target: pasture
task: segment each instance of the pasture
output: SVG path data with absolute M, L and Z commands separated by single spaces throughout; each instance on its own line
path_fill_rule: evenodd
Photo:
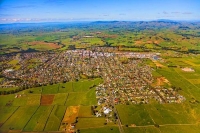
M 33 115 L 23 130 L 26 131 L 43 131 L 44 129 L 49 116 L 53 108 L 53 106 L 39 106 L 39 107 Z
M 7 132 L 9 130 L 23 130 L 23 129 L 26 125 L 26 124 L 30 119 L 36 110 L 37 110 L 38 106 L 21 106 L 23 107 L 19 107 L 14 113 L 0 128 L 0 132 Z
M 66 110 L 66 106 L 63 106 L 55 105 L 50 115 L 49 116 L 48 121 L 47 119 L 46 125 L 44 131 L 58 131 L 60 127 L 61 122 L 63 118 L 64 114 Z
M 81 129 L 84 128 L 82 129 L 87 128 L 96 128 L 105 126 L 104 123 L 106 122 L 105 118 L 97 118 L 93 117 L 95 118 L 78 118 L 78 123 L 76 125 L 77 129 Z
M 107 126 L 105 127 L 91 128 L 80 129 L 80 132 L 83 133 L 120 133 L 118 127 L 116 126 Z

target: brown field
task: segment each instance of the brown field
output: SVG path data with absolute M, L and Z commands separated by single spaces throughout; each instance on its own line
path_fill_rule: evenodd
M 41 98 L 40 104 L 43 105 L 51 105 L 54 99 L 54 95 L 42 95 Z
M 60 46 L 56 43 L 45 42 L 41 41 L 32 41 L 34 42 L 30 42 L 27 44 L 34 45 L 45 45 L 53 49 L 56 49 L 62 47 Z
M 80 107 L 78 106 L 69 106 L 66 111 L 64 118 L 63 117 L 63 122 L 70 123 L 76 122 L 75 121 L 76 117 L 78 116 L 78 112 Z
M 69 132 L 73 130 L 70 125 L 76 122 L 76 118 L 78 117 L 79 108 L 81 107 L 78 106 L 69 106 L 66 111 L 65 114 L 64 119 L 63 117 L 62 123 L 60 129 L 60 130 L 65 131 L 69 131 Z
M 193 72 L 195 71 L 191 68 L 185 67 L 187 68 L 182 68 L 183 71 L 188 72 Z
M 143 42 L 141 41 L 135 41 L 135 44 L 138 45 L 143 44 Z
M 169 81 L 164 77 L 161 77 L 157 78 L 157 86 L 161 86 L 165 84 L 164 83 L 170 84 L 169 83 Z
M 153 60 L 152 60 L 157 67 L 165 67 L 157 61 Z
M 170 85 L 170 82 L 164 77 L 159 77 L 155 79 L 155 80 L 151 85 L 154 87 L 158 86 L 162 86 L 166 84 Z

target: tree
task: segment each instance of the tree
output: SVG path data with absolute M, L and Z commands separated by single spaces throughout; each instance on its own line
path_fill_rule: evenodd
M 68 50 L 75 50 L 76 49 L 75 45 L 69 45 L 68 48 Z

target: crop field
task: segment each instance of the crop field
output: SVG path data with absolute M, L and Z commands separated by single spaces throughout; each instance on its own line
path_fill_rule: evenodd
M 107 127 L 93 128 L 84 129 L 80 129 L 80 132 L 83 133 L 120 133 L 118 127 L 114 126 L 107 126 Z
M 50 115 L 49 114 L 48 122 L 47 120 L 46 125 L 44 131 L 58 131 L 60 127 L 61 122 L 63 118 L 64 114 L 66 110 L 66 106 L 55 105 L 53 108 L 53 109 Z
M 143 125 L 152 125 L 153 123 L 153 121 L 150 115 L 149 114 L 142 106 L 138 105 L 134 106 L 136 105 L 131 106 L 133 105 L 128 106 L 122 105 L 118 105 L 117 108 L 117 110 L 119 114 L 119 116 L 121 120 L 122 124 L 127 125 L 127 124 L 130 125 L 132 124 L 140 126 Z
M 92 115 L 91 106 L 80 106 L 78 117 L 81 117 L 79 118 L 84 117 L 95 117 Z
M 106 122 L 105 118 L 97 118 L 93 117 L 95 118 L 79 118 L 78 121 L 77 126 L 76 124 L 77 129 L 92 128 L 96 128 L 105 126 L 104 122 L 105 123 Z M 110 126 L 115 125 L 113 123 L 109 123 Z
M 43 94 L 56 94 L 58 91 L 60 85 L 58 84 L 54 84 L 56 85 L 47 86 L 41 87 L 43 88 L 42 93 Z
M 27 124 L 24 129 L 24 131 L 43 131 L 45 127 L 46 123 L 47 120 L 53 108 L 53 106 L 39 106 L 39 108 L 37 110 L 33 115 L 30 120 Z
M 68 97 L 68 93 L 57 93 L 54 98 L 52 105 L 65 105 L 66 101 Z
M 10 95 L 2 96 L 1 95 L 0 105 L 3 106 L 22 106 L 29 105 L 27 106 L 32 105 L 40 105 L 40 99 L 41 95 L 39 94 L 18 94 L 20 95 L 16 94 L 17 95 L 11 94 Z M 18 97 L 16 96 L 18 95 L 19 96 Z
M 0 127 L 0 132 L 5 132 L 9 130 L 22 130 L 25 126 L 26 124 L 32 116 L 36 110 L 37 110 L 38 106 L 21 106 L 23 107 L 19 107 L 11 117 Z
M 21 91 L 15 94 L 5 95 L 0 95 L 0 132 L 17 131 L 22 131 L 26 132 L 35 131 L 59 131 L 66 111 L 73 107 L 78 107 L 77 113 L 75 118 L 80 115 L 80 117 L 84 117 L 88 118 L 93 117 L 91 113 L 91 105 L 95 105 L 97 103 L 96 99 L 95 90 L 93 86 L 98 84 L 103 80 L 99 79 L 92 80 L 84 80 L 77 82 L 71 82 L 56 84 L 52 86 L 46 86 L 33 88 Z M 83 115 L 79 113 L 79 107 L 81 111 Z M 19 121 L 16 125 L 15 123 L 17 119 Z M 81 105 L 88 105 L 86 106 L 79 106 Z M 84 109 L 86 111 L 82 112 Z M 100 124 L 103 125 L 104 122 Z M 93 126 L 88 126 L 91 127 Z
M 4 123 L 10 118 L 8 117 L 11 117 L 12 116 L 14 112 L 19 108 L 14 106 L 8 107 L 2 107 L 1 105 L 0 110 L 0 128 L 3 124 Z
M 146 127 L 125 127 L 124 129 L 125 133 L 160 133 L 161 132 L 160 129 L 153 126 L 150 126 Z
M 41 98 L 41 105 L 51 105 L 53 103 L 54 97 L 56 95 L 42 95 Z

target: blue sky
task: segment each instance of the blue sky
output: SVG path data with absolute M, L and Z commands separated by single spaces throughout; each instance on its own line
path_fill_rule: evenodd
M 61 21 L 59 22 L 68 21 L 86 21 L 109 20 L 123 20 L 127 21 L 150 20 L 164 19 L 181 20 L 200 20 L 200 0 L 0 0 L 0 23 L 27 22 L 56 22 Z

